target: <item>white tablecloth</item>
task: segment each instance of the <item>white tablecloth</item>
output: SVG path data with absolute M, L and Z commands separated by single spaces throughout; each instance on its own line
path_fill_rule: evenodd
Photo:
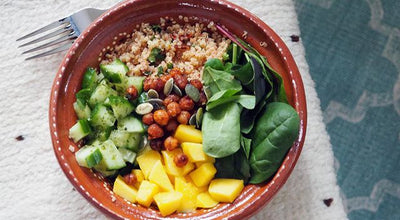
M 108 8 L 119 1 L 114 0 L 110 1 L 93 0 L 89 1 L 79 0 L 62 1 L 58 0 L 3 0 L 0 4 L 0 38 L 2 42 L 0 46 L 0 119 L 1 123 L 0 130 L 1 151 L 0 156 L 0 219 L 105 219 L 104 215 L 89 204 L 73 187 L 62 172 L 53 153 L 48 126 L 48 105 L 51 86 L 63 53 L 36 60 L 25 61 L 15 39 L 54 20 L 64 17 L 81 8 L 87 7 Z M 268 205 L 253 218 L 258 219 L 347 219 L 340 197 L 333 165 L 333 155 L 327 133 L 323 123 L 319 100 L 316 93 L 313 82 L 309 74 L 302 43 L 291 41 L 290 35 L 300 35 L 294 4 L 291 0 L 235 0 L 234 2 L 246 8 L 261 18 L 277 32 L 289 47 L 297 63 L 304 80 L 308 109 L 308 126 L 306 140 L 302 154 L 294 171 L 286 184 Z M 333 198 L 332 204 L 328 207 L 322 200 Z M 25 139 L 19 142 L 14 138 L 21 134 Z

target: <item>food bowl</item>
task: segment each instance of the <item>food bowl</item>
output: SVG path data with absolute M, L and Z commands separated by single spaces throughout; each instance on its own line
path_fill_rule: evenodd
M 105 214 L 113 218 L 122 219 L 128 218 L 135 219 L 159 219 L 163 218 L 155 208 L 147 208 L 128 202 L 113 194 L 111 186 L 102 176 L 88 169 L 80 167 L 75 159 L 74 154 L 78 149 L 77 145 L 68 138 L 68 129 L 77 121 L 73 107 L 75 94 L 80 88 L 81 81 L 86 67 L 91 66 L 98 66 L 104 48 L 123 38 L 124 33 L 129 33 L 139 24 L 143 22 L 159 22 L 160 17 L 172 17 L 176 18 L 180 16 L 192 18 L 200 22 L 206 22 L 213 21 L 225 26 L 228 30 L 238 36 L 243 38 L 259 52 L 266 57 L 273 68 L 282 75 L 289 102 L 296 110 L 300 117 L 300 125 L 299 136 L 285 157 L 284 161 L 275 175 L 264 184 L 252 185 L 247 185 L 239 196 L 232 204 L 222 203 L 211 209 L 200 209 L 191 213 L 176 213 L 167 217 L 174 218 L 207 219 L 242 219 L 247 218 L 254 214 L 269 202 L 287 180 L 296 163 L 299 156 L 304 142 L 307 118 L 305 94 L 300 74 L 289 50 L 275 32 L 258 18 L 242 8 L 224 0 L 166 0 L 160 1 L 138 0 L 128 0 L 117 5 L 106 12 L 96 20 L 79 36 L 65 56 L 59 68 L 53 84 L 50 100 L 49 119 L 51 135 L 55 154 L 62 169 L 67 177 L 77 190 L 91 203 Z

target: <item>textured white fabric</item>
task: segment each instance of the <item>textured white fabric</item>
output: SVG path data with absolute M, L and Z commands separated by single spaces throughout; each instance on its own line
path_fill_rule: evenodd
M 24 61 L 15 38 L 84 7 L 106 8 L 119 1 L 114 0 L 110 1 L 93 0 L 89 1 L 75 0 L 62 1 L 54 0 L 1 0 L 0 5 L 0 38 L 2 42 L 0 46 L 0 119 L 1 123 L 0 136 L 2 150 L 0 156 L 0 219 L 105 219 L 104 215 L 91 206 L 72 186 L 62 172 L 55 158 L 50 139 L 48 124 L 48 109 L 49 95 L 53 79 L 63 54 L 54 55 L 46 58 L 28 61 Z M 253 12 L 273 28 L 283 39 L 293 54 L 304 80 L 308 107 L 308 127 L 306 140 L 302 154 L 292 175 L 286 184 L 275 197 L 254 219 L 347 219 L 340 198 L 333 166 L 333 156 L 328 136 L 322 118 L 319 99 L 314 88 L 314 84 L 308 72 L 308 68 L 305 58 L 302 42 L 291 42 L 290 35 L 300 34 L 293 2 L 289 0 L 235 0 L 235 2 Z M 329 208 L 322 201 L 328 198 L 333 198 L 333 202 Z M 23 135 L 25 140 L 16 142 L 17 135 Z

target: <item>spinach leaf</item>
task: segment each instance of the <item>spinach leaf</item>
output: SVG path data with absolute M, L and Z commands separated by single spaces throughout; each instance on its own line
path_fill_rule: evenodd
M 208 60 L 207 61 L 204 65 L 204 68 L 209 67 L 210 67 L 216 70 L 223 70 L 225 69 L 224 65 L 220 59 L 214 58 L 212 58 Z
M 298 136 L 299 128 L 299 117 L 297 113 L 290 105 L 280 102 L 274 102 L 267 105 L 258 120 L 254 128 L 252 150 L 250 157 L 250 163 L 252 176 L 250 182 L 254 184 L 260 183 L 266 180 L 274 174 L 279 167 L 286 153 Z
M 221 158 L 217 158 L 215 164 L 214 164 L 217 170 L 216 177 L 217 178 L 224 178 L 243 179 L 246 185 L 250 177 L 250 166 L 247 159 L 246 158 L 245 152 L 242 150 L 238 150 L 235 154 L 225 157 Z
M 204 148 L 205 153 L 212 157 L 219 158 L 228 156 L 236 152 L 240 149 L 240 123 L 239 121 L 241 109 L 239 105 L 233 102 L 231 102 L 219 106 L 211 110 L 204 113 L 202 124 L 203 150 Z
M 206 110 L 208 111 L 214 108 L 223 104 L 231 102 L 235 102 L 239 104 L 243 107 L 247 109 L 253 109 L 255 106 L 255 96 L 249 95 L 233 95 L 235 96 L 222 97 L 217 100 L 213 101 L 209 101 L 206 106 Z
M 232 96 L 241 91 L 242 90 L 236 89 L 226 89 L 228 90 L 223 90 L 216 93 L 212 95 L 212 97 L 207 101 L 209 102 L 213 102 L 219 100 L 219 99 L 228 97 Z
M 251 145 L 252 139 L 244 137 L 245 136 L 241 135 L 241 146 L 245 154 L 247 160 L 248 158 L 249 160 L 250 155 Z
M 241 132 L 245 134 L 249 134 L 253 128 L 254 124 L 255 121 L 258 115 L 263 109 L 266 104 L 266 102 L 267 101 L 263 100 L 253 109 L 249 110 L 250 109 L 243 109 L 240 120 L 241 126 Z
M 245 86 L 249 85 L 252 87 L 249 89 L 253 90 L 251 83 L 254 81 L 254 75 L 252 67 L 252 66 L 249 62 L 242 66 L 238 65 L 232 65 L 229 70 L 228 72 L 229 72 L 237 79 Z M 226 64 L 226 65 L 227 66 L 229 63 Z
M 239 90 L 243 89 L 239 81 L 235 79 L 232 75 L 227 72 L 220 70 L 215 69 L 210 67 L 211 66 L 208 66 L 204 68 L 202 79 L 203 77 L 204 84 L 210 88 L 212 94 L 214 94 L 220 91 L 225 90 L 232 89 Z

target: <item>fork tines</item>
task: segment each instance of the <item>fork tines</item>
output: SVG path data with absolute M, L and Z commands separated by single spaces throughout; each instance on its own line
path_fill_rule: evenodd
M 40 57 L 45 56 L 65 50 L 67 50 L 72 44 L 73 40 L 77 38 L 77 35 L 72 27 L 71 23 L 69 18 L 63 18 L 37 30 L 22 37 L 16 40 L 21 41 L 26 39 L 31 38 L 37 35 L 43 35 L 19 46 L 20 47 L 25 47 L 30 45 L 34 45 L 36 46 L 23 52 L 22 54 L 30 53 L 48 48 L 49 50 L 33 56 L 26 58 L 26 60 L 32 59 Z M 44 44 L 36 44 L 40 42 Z

